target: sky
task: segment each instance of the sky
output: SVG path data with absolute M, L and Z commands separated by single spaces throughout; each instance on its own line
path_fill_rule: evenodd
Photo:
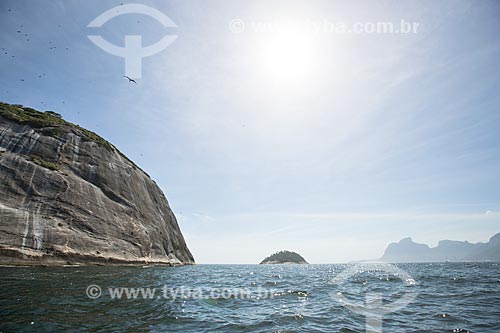
M 284 249 L 296 251 L 312 263 L 331 263 L 380 258 L 387 245 L 408 236 L 434 247 L 440 239 L 486 241 L 500 230 L 500 4 L 495 1 L 263 1 L 178 0 L 172 1 L 79 0 L 55 1 L 1 0 L 0 5 L 0 100 L 60 113 L 67 120 L 94 131 L 111 142 L 150 175 L 165 193 L 197 263 L 257 263 L 273 252 Z M 112 44 L 124 45 L 125 35 L 141 35 L 144 46 L 153 44 L 166 35 L 177 35 L 175 41 L 161 52 L 142 59 L 142 71 L 136 85 L 124 78 L 124 59 L 106 52 L 89 41 L 88 35 L 100 35 Z M 165 27 L 154 18 L 141 14 L 119 15 L 98 28 L 87 25 L 106 10 L 132 3 L 147 5 L 167 15 L 177 27 Z M 359 23 L 365 28 L 382 21 L 400 25 L 401 20 L 419 24 L 414 33 L 347 32 L 341 28 Z

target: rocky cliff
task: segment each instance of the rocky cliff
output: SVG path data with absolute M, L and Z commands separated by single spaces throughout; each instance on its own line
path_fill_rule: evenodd
M 397 243 L 393 243 L 388 246 L 381 260 L 388 262 L 432 262 L 455 261 L 500 261 L 500 233 L 494 236 L 486 243 L 472 243 L 465 241 L 458 241 L 444 240 L 440 241 L 436 247 L 429 247 L 428 245 L 415 243 L 411 238 L 406 238 Z
M 25 107 L 0 103 L 0 264 L 60 264 L 73 263 L 138 264 L 190 264 L 195 262 L 185 242 L 175 218 L 163 193 L 150 177 L 122 154 L 112 145 L 94 133 L 63 120 L 58 114 L 51 112 L 41 112 Z

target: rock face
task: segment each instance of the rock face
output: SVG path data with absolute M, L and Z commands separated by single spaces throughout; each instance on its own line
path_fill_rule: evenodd
M 444 240 L 440 241 L 436 247 L 432 248 L 424 244 L 420 244 L 413 242 L 411 238 L 406 238 L 397 243 L 393 243 L 388 246 L 381 260 L 388 262 L 433 262 L 456 261 L 500 261 L 500 233 L 492 237 L 488 243 L 470 243 L 466 241 L 456 241 Z
M 260 264 L 308 264 L 304 258 L 300 255 L 297 253 L 284 250 L 286 251 L 281 251 L 274 254 L 264 259 Z
M 44 113 L 28 108 L 0 103 L 0 264 L 60 264 L 73 263 L 144 264 L 148 263 L 173 265 L 194 263 L 194 259 L 187 246 L 175 218 L 163 193 L 152 179 L 108 142 L 91 132 L 65 121 L 56 113 Z

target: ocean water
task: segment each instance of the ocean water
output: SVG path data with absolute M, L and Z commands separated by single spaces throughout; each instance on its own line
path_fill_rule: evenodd
M 166 267 L 74 267 L 0 268 L 0 332 L 332 332 L 367 332 L 367 316 L 371 318 L 368 322 L 368 331 L 377 332 L 380 328 L 377 323 L 381 318 L 383 332 L 500 332 L 500 263 L 444 263 L 440 264 L 401 264 L 393 266 L 318 265 L 200 265 L 170 268 Z M 125 288 L 148 288 L 155 295 L 138 293 L 135 297 L 126 297 Z M 393 302 L 402 299 L 411 302 L 406 305 Z M 386 306 L 383 310 L 376 312 L 379 306 Z M 118 297 L 117 291 L 122 290 L 122 298 Z

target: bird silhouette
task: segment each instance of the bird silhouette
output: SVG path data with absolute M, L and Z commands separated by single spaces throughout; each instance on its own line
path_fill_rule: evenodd
M 131 78 L 127 76 L 122 76 L 128 79 L 130 81 L 128 82 L 132 82 L 136 84 L 138 83 L 133 79 L 131 79 Z

